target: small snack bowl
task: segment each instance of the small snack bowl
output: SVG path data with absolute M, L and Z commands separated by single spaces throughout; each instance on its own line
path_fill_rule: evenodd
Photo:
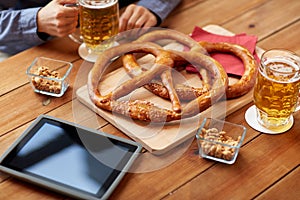
M 26 71 L 31 85 L 35 92 L 43 94 L 57 97 L 61 97 L 67 89 L 69 85 L 69 79 L 68 75 L 69 75 L 73 66 L 72 63 L 67 62 L 43 57 L 37 57 L 29 67 Z
M 244 126 L 235 124 L 221 120 L 210 118 L 205 118 L 197 132 L 196 137 L 199 149 L 199 154 L 201 157 L 217 161 L 228 164 L 233 164 L 236 160 L 239 150 L 245 137 L 246 132 L 246 128 Z

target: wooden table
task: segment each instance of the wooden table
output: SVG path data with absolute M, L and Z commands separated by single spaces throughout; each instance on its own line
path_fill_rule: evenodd
M 300 112 L 294 114 L 295 124 L 287 133 L 276 135 L 262 134 L 249 127 L 244 118 L 245 111 L 253 104 L 251 103 L 226 117 L 226 121 L 244 125 L 247 129 L 247 134 L 236 163 L 232 165 L 227 165 L 199 158 L 195 139 L 179 158 L 168 165 L 157 170 L 141 173 L 128 173 L 121 182 L 112 195 L 110 199 L 300 199 L 300 193 Z M 18 54 L 0 63 L 0 155 L 4 152 L 20 135 L 38 115 L 45 114 L 76 122 L 89 127 L 98 128 L 105 132 L 123 137 L 127 136 L 90 110 L 81 104 L 76 98 L 75 91 L 83 84 L 89 65 L 83 70 L 81 66 L 84 62 L 77 54 L 78 45 L 67 38 L 60 38 Z M 191 32 L 195 25 L 202 27 L 209 24 L 217 24 L 235 33 L 246 33 L 258 36 L 258 46 L 264 49 L 269 49 L 278 47 L 288 49 L 300 54 L 300 0 L 259 0 L 255 1 L 241 0 L 228 0 L 224 1 L 214 0 L 199 0 L 191 1 L 185 0 L 166 20 L 161 26 L 180 31 L 187 34 Z M 71 75 L 71 86 L 63 97 L 57 98 L 50 98 L 33 92 L 24 71 L 36 56 L 44 56 L 73 62 L 74 66 Z M 0 172 L 0 199 L 69 199 L 69 198 L 16 179 Z M 74 114 L 74 109 L 81 111 L 80 115 Z

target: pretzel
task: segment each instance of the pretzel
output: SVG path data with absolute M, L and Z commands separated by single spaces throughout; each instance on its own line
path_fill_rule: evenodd
M 244 64 L 245 70 L 241 78 L 237 82 L 233 84 L 229 84 L 226 92 L 226 96 L 228 99 L 233 98 L 239 97 L 249 92 L 253 87 L 255 83 L 255 80 L 258 68 L 257 67 L 256 61 L 251 53 L 245 48 L 241 46 L 236 44 L 232 44 L 223 42 L 213 43 L 202 41 L 198 43 L 205 48 L 208 53 L 217 52 L 231 53 L 242 60 L 243 64 Z
M 209 53 L 216 52 L 216 51 L 220 52 L 231 53 L 241 59 L 244 65 L 245 70 L 242 76 L 236 83 L 228 85 L 228 89 L 226 91 L 226 98 L 230 99 L 239 97 L 249 92 L 253 87 L 255 82 L 255 78 L 257 73 L 257 67 L 256 62 L 252 54 L 245 48 L 241 46 L 236 44 L 232 44 L 223 42 L 213 43 L 202 41 L 198 43 Z M 176 90 L 182 100 L 189 100 L 193 98 L 197 97 L 203 94 L 207 90 L 210 84 L 207 81 L 204 88 L 193 88 L 188 86 L 184 87 L 176 87 Z M 130 54 L 123 57 L 123 63 L 128 73 L 132 76 L 138 74 L 138 65 L 132 54 Z M 155 94 L 160 96 L 164 98 L 170 98 L 163 85 L 159 84 L 152 84 L 154 83 L 144 86 L 149 90 Z M 145 41 L 152 40 L 155 38 L 153 37 L 142 37 L 136 41 Z M 194 51 L 197 48 L 193 47 L 190 51 Z M 205 75 L 201 77 L 209 77 Z M 164 37 L 170 37 L 169 35 Z
M 179 99 L 184 101 L 188 101 L 200 96 L 209 91 L 209 87 L 210 87 L 208 83 L 204 81 L 204 86 L 201 88 L 196 88 L 184 85 L 176 85 L 173 91 L 169 88 L 165 88 L 171 84 L 172 80 L 170 73 L 162 77 L 162 81 L 166 83 L 168 79 L 170 83 L 164 86 L 158 83 L 151 82 L 144 86 L 147 89 L 156 95 L 166 99 L 171 99 L 173 106 L 173 110 L 180 111 L 179 104 Z M 188 47 L 190 51 L 197 52 L 208 55 L 207 51 L 197 42 L 190 37 L 180 32 L 174 30 L 166 29 L 161 30 L 155 30 L 149 33 L 147 33 L 139 37 L 136 42 L 154 42 L 164 39 L 171 39 L 184 45 Z M 132 77 L 139 75 L 143 72 L 141 68 L 136 61 L 134 56 L 132 54 L 128 54 L 123 57 L 123 64 L 128 74 Z M 206 72 L 202 69 L 198 70 L 202 74 Z M 177 54 L 181 54 L 182 57 L 186 54 L 184 54 L 177 52 Z M 205 75 L 201 77 L 208 77 L 208 75 Z M 177 60 L 178 63 L 181 60 Z M 178 64 L 182 66 L 182 63 Z M 187 61 L 182 61 L 185 63 Z
M 91 101 L 98 107 L 106 110 L 130 117 L 130 118 L 144 121 L 159 122 L 167 122 L 181 119 L 191 117 L 210 107 L 212 100 L 217 100 L 222 97 L 228 84 L 228 77 L 222 66 L 216 61 L 210 57 L 196 51 L 186 52 L 177 52 L 164 50 L 157 45 L 149 42 L 135 42 L 131 43 L 123 44 L 109 49 L 100 54 L 95 64 L 89 73 L 88 80 L 88 90 Z M 177 62 L 183 62 L 185 61 L 192 61 L 195 67 L 200 70 L 199 65 L 210 71 L 214 78 L 214 81 L 211 87 L 211 90 L 205 92 L 201 95 L 193 100 L 187 103 L 184 107 L 180 108 L 181 112 L 162 108 L 157 106 L 150 102 L 138 100 L 132 101 L 131 100 L 125 101 L 117 100 L 120 98 L 130 93 L 134 90 L 147 84 L 158 75 L 163 74 L 168 76 L 169 70 L 175 66 Z M 98 86 L 101 80 L 101 76 L 111 60 L 115 57 L 126 53 L 149 53 L 155 56 L 155 62 L 151 69 L 144 71 L 139 67 L 137 71 L 142 72 L 120 85 L 115 89 L 104 96 L 99 91 Z M 168 80 L 165 84 L 170 84 L 170 89 L 174 91 L 174 88 Z

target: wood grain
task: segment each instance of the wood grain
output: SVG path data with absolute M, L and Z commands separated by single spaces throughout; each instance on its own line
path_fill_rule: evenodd
M 173 29 L 178 30 L 187 34 L 193 31 L 194 26 L 198 26 L 202 27 L 211 24 L 217 24 L 222 26 L 225 23 L 236 18 L 238 18 L 246 12 L 255 8 L 260 5 L 265 3 L 267 0 L 250 1 L 246 0 L 242 0 L 238 1 L 234 0 L 221 1 L 217 0 L 207 0 L 199 3 L 192 6 L 187 9 L 181 9 L 179 6 L 180 12 L 177 14 L 166 19 L 162 26 Z M 237 33 L 239 33 L 233 29 L 227 29 Z
M 213 200 L 219 195 L 225 199 L 299 199 L 299 169 L 300 161 L 299 157 L 300 145 L 299 135 L 300 125 L 300 111 L 294 115 L 295 123 L 292 129 L 284 134 L 274 136 L 264 135 L 250 128 L 244 119 L 244 113 L 252 103 L 250 103 L 226 117 L 227 121 L 244 125 L 247 129 L 246 139 L 235 164 L 229 166 L 202 159 L 197 154 L 197 145 L 194 140 L 178 159 L 158 170 L 142 173 L 128 173 L 109 199 L 203 199 L 214 192 Z M 85 73 L 80 76 L 74 75 L 72 85 L 66 96 L 55 100 L 46 109 L 40 105 L 42 98 L 30 89 L 25 72 L 28 64 L 37 56 L 45 56 L 73 62 L 78 73 L 85 72 L 77 52 L 78 45 L 65 38 L 56 40 L 23 52 L 0 63 L 0 124 L 0 155 L 15 140 L 39 113 L 48 114 L 68 120 L 74 120 L 90 127 L 94 127 L 115 135 L 126 137 L 121 131 L 78 102 L 74 96 L 77 89 L 86 84 Z M 265 50 L 279 46 L 299 53 L 299 37 L 300 33 L 299 20 L 299 0 L 258 0 L 254 1 L 244 0 L 237 1 L 233 0 L 224 1 L 214 0 L 184 0 L 167 19 L 162 25 L 185 33 L 190 33 L 196 25 L 202 27 L 208 24 L 217 24 L 233 32 L 238 33 L 244 32 L 258 36 L 259 40 L 258 45 Z M 63 196 L 12 178 L 4 174 L 0 174 L 0 199 L 70 199 Z M 161 162 L 154 163 L 147 160 L 142 161 L 150 166 Z M 23 108 L 32 105 L 32 109 Z M 159 160 L 163 157 L 154 155 Z M 74 99 L 78 103 L 73 104 Z
M 272 199 L 276 200 L 287 199 L 296 199 L 300 197 L 300 192 L 299 187 L 300 189 L 300 183 L 294 180 L 300 180 L 300 170 L 299 165 L 296 169 L 286 175 L 283 179 L 276 183 L 265 191 L 262 195 L 258 196 L 257 200 L 265 200 Z
M 266 49 L 281 48 L 293 51 L 299 55 L 300 55 L 300 47 L 299 49 L 300 44 L 300 40 L 295 40 L 295 38 L 299 37 L 300 31 L 300 20 L 297 22 L 292 24 L 285 29 L 280 31 L 276 34 L 269 37 L 259 42 L 258 44 L 262 46 Z
M 256 8 L 255 9 L 251 9 L 244 13 L 240 16 L 221 26 L 237 33 L 241 32 L 245 32 L 245 33 L 259 36 L 259 40 L 261 40 L 268 36 L 270 36 L 280 30 L 294 23 L 300 19 L 300 13 L 299 15 L 300 5 L 300 1 L 294 0 L 289 1 L 289 3 L 283 0 L 275 0 L 271 1 L 267 1 Z M 260 48 L 266 49 L 266 47 L 261 44 Z M 294 34 L 292 31 L 288 34 Z M 287 34 L 284 38 L 289 37 Z M 274 11 L 274 14 L 270 13 Z M 285 40 L 281 40 L 282 42 Z

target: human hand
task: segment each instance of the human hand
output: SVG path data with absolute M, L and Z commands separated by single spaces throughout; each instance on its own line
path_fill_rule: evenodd
M 133 4 L 130 4 L 125 10 L 123 14 L 120 17 L 119 24 L 119 28 L 120 32 L 136 28 L 149 27 L 155 26 L 157 23 L 157 19 L 155 15 L 150 11 L 147 8 Z
M 76 0 L 52 0 L 51 2 L 44 7 L 39 10 L 37 17 L 37 26 L 38 32 L 43 32 L 48 34 L 52 36 L 62 37 L 67 35 L 75 31 L 76 29 L 77 24 L 78 20 L 78 8 L 74 7 L 66 7 L 63 5 L 68 4 L 73 4 L 77 2 Z

